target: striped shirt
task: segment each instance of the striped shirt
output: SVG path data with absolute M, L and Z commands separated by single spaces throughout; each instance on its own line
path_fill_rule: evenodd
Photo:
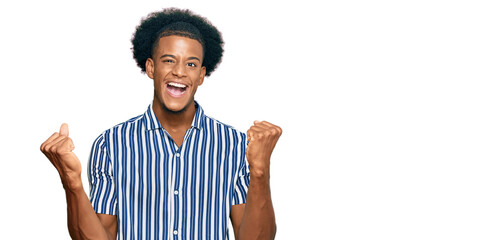
M 155 115 L 151 105 L 144 114 L 117 125 L 101 134 L 94 142 L 89 160 L 88 171 L 90 186 L 90 202 L 97 213 L 117 215 L 118 223 L 118 239 L 228 239 L 228 225 L 231 205 L 245 203 L 249 182 L 249 167 L 245 157 L 247 139 L 245 134 L 205 115 L 202 108 L 196 103 L 196 113 L 190 128 L 186 131 L 182 145 L 178 147 L 168 133 L 161 125 Z

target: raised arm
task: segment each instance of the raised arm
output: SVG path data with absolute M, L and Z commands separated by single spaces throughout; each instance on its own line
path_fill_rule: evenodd
M 231 216 L 238 240 L 259 239 L 263 240 L 274 239 L 276 231 L 275 217 L 271 198 L 270 183 L 270 158 L 273 150 L 282 132 L 281 128 L 265 121 L 255 121 L 253 126 L 248 130 L 247 134 L 249 143 L 246 151 L 246 155 L 250 168 L 250 182 L 247 195 L 246 202 L 243 206 L 238 205 L 231 207 Z
M 117 231 L 117 221 L 115 216 L 103 214 L 97 215 L 94 210 L 83 188 L 83 184 L 81 178 L 81 165 L 79 160 L 73 152 L 74 146 L 72 141 L 69 137 L 68 124 L 62 124 L 60 131 L 55 133 L 51 136 L 41 145 L 40 149 L 56 168 L 60 176 L 66 196 L 67 204 L 67 217 L 69 233 L 72 239 L 116 239 Z

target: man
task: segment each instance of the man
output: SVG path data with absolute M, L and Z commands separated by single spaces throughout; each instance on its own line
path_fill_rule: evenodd
M 72 151 L 74 147 L 66 124 L 41 145 L 41 150 L 58 170 L 66 193 L 68 212 L 68 226 L 71 237 L 77 239 L 227 239 L 229 216 L 237 239 L 273 239 L 276 231 L 275 220 L 271 199 L 269 177 L 270 156 L 281 133 L 280 127 L 264 121 L 255 121 L 246 135 L 205 115 L 203 108 L 193 99 L 197 89 L 216 67 L 221 59 L 223 42 L 217 29 L 205 19 L 188 11 L 171 8 L 151 14 L 138 26 L 132 40 L 134 57 L 140 68 L 154 81 L 154 100 L 144 114 L 117 125 L 101 134 L 93 144 L 88 169 L 91 191 L 89 199 L 82 188 L 80 161 Z

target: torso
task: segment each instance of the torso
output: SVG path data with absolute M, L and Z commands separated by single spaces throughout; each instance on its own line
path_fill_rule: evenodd
M 193 124 L 188 130 L 170 131 L 170 135 L 162 127 L 150 107 L 145 114 L 118 125 L 104 132 L 95 142 L 89 164 L 91 180 L 93 184 L 91 190 L 91 202 L 97 213 L 117 215 L 118 227 L 118 239 L 170 239 L 177 235 L 179 239 L 211 239 L 220 240 L 227 239 L 230 210 L 233 205 L 245 203 L 249 180 L 249 171 L 245 157 L 246 147 L 246 135 L 224 124 L 205 116 L 202 110 L 194 118 Z

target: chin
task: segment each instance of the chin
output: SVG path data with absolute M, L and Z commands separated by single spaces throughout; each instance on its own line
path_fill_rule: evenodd
M 174 114 L 180 114 L 185 112 L 187 108 L 178 109 L 174 109 L 164 106 L 163 105 L 163 109 L 167 112 Z
M 181 104 L 163 104 L 163 109 L 168 112 L 170 113 L 179 114 L 183 113 L 189 108 L 190 104 L 193 104 L 193 101 L 188 101 L 185 105 Z

